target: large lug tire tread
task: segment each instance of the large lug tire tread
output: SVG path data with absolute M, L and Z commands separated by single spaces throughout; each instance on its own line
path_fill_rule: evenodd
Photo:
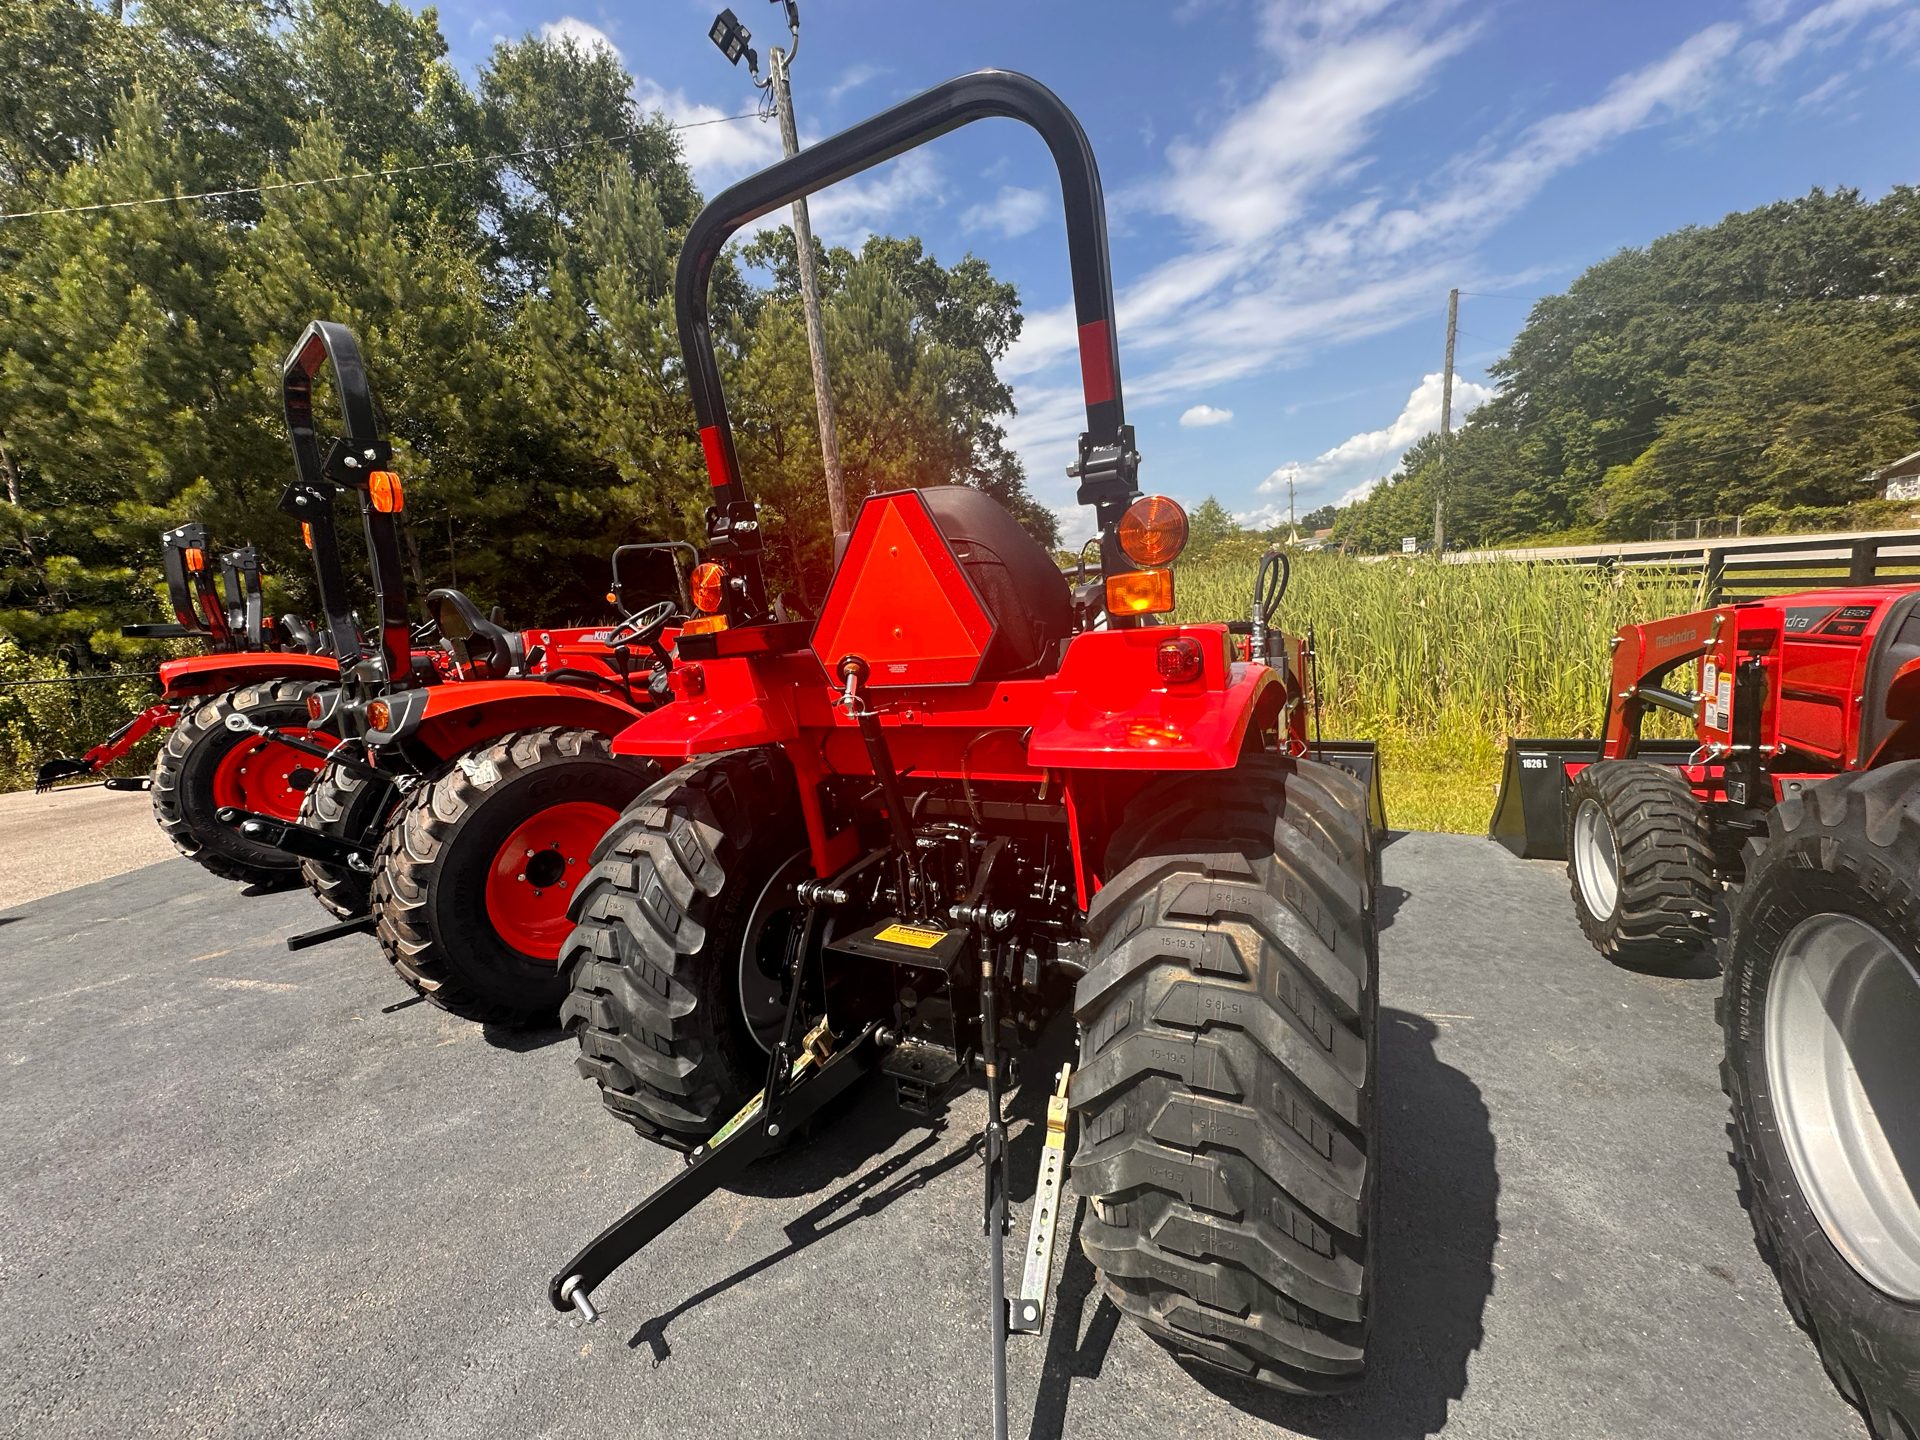
M 1701 953 L 1711 945 L 1713 917 L 1721 892 L 1706 815 L 1683 775 L 1668 766 L 1640 760 L 1608 760 L 1586 766 L 1570 786 L 1567 810 L 1568 874 L 1576 915 L 1587 939 L 1599 952 L 1620 964 L 1669 967 Z M 1596 917 L 1588 907 L 1575 869 L 1574 824 L 1583 801 L 1597 800 L 1612 826 L 1619 855 L 1619 896 L 1612 916 Z
M 306 795 L 301 808 L 299 823 L 319 829 L 330 836 L 362 835 L 379 822 L 381 807 L 395 804 L 398 797 L 390 788 L 337 765 L 329 765 Z M 310 892 L 329 913 L 341 920 L 364 916 L 370 913 L 373 876 L 350 867 L 306 858 L 301 864 L 301 874 Z
M 238 712 L 267 725 L 306 727 L 310 722 L 304 705 L 308 696 L 327 687 L 321 684 L 287 680 L 239 688 L 183 710 L 158 753 L 152 777 L 151 800 L 157 823 L 181 853 L 217 876 L 241 883 L 276 887 L 296 884 L 300 866 L 296 857 L 243 836 L 217 819 L 212 779 L 219 760 L 235 745 L 252 741 L 226 729 L 227 717 Z
M 550 727 L 507 734 L 458 758 L 432 782 L 418 786 L 386 828 L 376 855 L 371 895 L 379 942 L 398 975 L 417 993 L 453 1015 L 500 1028 L 525 1029 L 554 1025 L 568 989 L 559 966 L 521 954 L 494 929 L 485 912 L 485 878 L 499 844 L 483 843 L 484 854 L 459 844 L 476 826 L 508 833 L 551 803 L 591 800 L 621 811 L 660 774 L 657 764 L 617 759 L 608 737 L 595 731 Z M 514 812 L 510 823 L 494 824 L 503 804 Z M 449 874 L 450 864 L 477 874 Z
M 1108 876 L 1087 917 L 1094 951 L 1074 1002 L 1084 1041 L 1071 1098 L 1081 1124 L 1073 1184 L 1093 1202 L 1082 1243 L 1114 1304 L 1176 1353 L 1284 1392 L 1326 1394 L 1357 1386 L 1363 1373 L 1372 1309 L 1372 1254 L 1377 1225 L 1376 1017 L 1377 957 L 1373 912 L 1375 846 L 1359 782 L 1329 766 L 1256 754 L 1228 773 L 1171 775 L 1148 784 L 1128 807 L 1107 851 Z
M 1804 1198 L 1781 1138 L 1769 1086 L 1762 1033 L 1768 986 L 1779 947 L 1798 922 L 1813 914 L 1837 911 L 1863 919 L 1915 956 L 1920 956 L 1920 760 L 1830 779 L 1777 805 L 1769 818 L 1769 839 L 1747 844 L 1745 883 L 1731 896 L 1729 937 L 1722 945 L 1724 988 L 1718 1008 L 1727 1048 L 1721 1076 L 1733 1110 L 1734 1157 L 1758 1248 L 1777 1275 L 1788 1310 L 1812 1338 L 1839 1392 L 1862 1411 L 1876 1440 L 1916 1440 L 1920 1435 L 1920 1308 L 1891 1298 L 1863 1280 L 1835 1248 Z
M 718 754 L 675 771 L 636 800 L 596 848 L 593 869 L 572 904 L 573 929 L 559 962 L 571 986 L 560 1017 L 580 1043 L 579 1072 L 598 1084 L 607 1109 L 647 1139 L 684 1151 L 700 1143 L 739 1109 L 764 1081 L 766 1061 L 739 1012 L 728 940 L 773 870 L 807 842 L 794 776 L 784 753 L 764 748 Z

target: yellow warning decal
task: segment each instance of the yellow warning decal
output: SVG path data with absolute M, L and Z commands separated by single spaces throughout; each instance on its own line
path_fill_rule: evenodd
M 905 945 L 919 949 L 931 949 L 940 943 L 949 932 L 933 930 L 894 922 L 877 933 L 874 938 L 881 941 Z

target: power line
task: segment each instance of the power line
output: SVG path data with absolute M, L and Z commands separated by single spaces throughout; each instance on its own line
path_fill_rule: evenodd
M 632 138 L 636 132 L 631 131 L 612 136 L 588 138 L 555 146 L 430 162 L 383 170 L 351 173 L 308 180 L 281 182 L 182 195 L 169 195 L 22 212 L 0 213 L 0 221 L 99 212 L 164 203 L 185 202 L 291 190 L 364 179 L 381 179 L 459 166 L 481 165 L 541 155 L 550 155 L 593 143 L 612 144 Z M 665 128 L 673 132 L 739 120 L 762 118 L 756 111 L 695 122 L 671 123 Z

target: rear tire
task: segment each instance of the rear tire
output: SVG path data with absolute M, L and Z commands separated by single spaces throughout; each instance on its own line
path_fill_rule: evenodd
M 1759 1250 L 1776 1271 L 1788 1309 L 1812 1337 L 1841 1394 L 1863 1411 L 1877 1440 L 1911 1440 L 1920 1434 L 1920 1209 L 1913 1177 L 1920 1175 L 1920 866 L 1920 760 L 1825 781 L 1774 808 L 1767 842 L 1749 846 L 1746 881 L 1733 900 L 1720 1015 L 1727 1045 L 1722 1081 L 1732 1102 L 1735 1156 Z
M 219 877 L 242 883 L 279 887 L 298 883 L 298 857 L 249 838 L 217 818 L 217 810 L 244 794 L 223 801 L 218 792 L 220 774 L 236 772 L 250 752 L 297 774 L 321 763 L 226 727 L 228 716 L 242 713 L 258 724 L 305 731 L 309 723 L 305 699 L 325 686 L 308 682 L 278 681 L 233 690 L 183 711 L 157 756 L 150 791 L 156 821 L 181 853 Z
M 1607 760 L 1586 766 L 1570 786 L 1567 813 L 1568 877 L 1577 918 L 1590 944 L 1617 963 L 1656 967 L 1680 964 L 1708 947 L 1720 888 L 1705 813 L 1684 777 L 1668 766 L 1637 760 Z
M 660 774 L 658 764 L 616 758 L 605 734 L 554 727 L 508 734 L 459 756 L 434 782 L 417 787 L 382 835 L 374 866 L 371 900 L 381 947 L 399 975 L 417 992 L 444 1010 L 477 1022 L 519 1029 L 553 1025 L 569 990 L 557 962 L 570 929 L 566 903 L 587 878 L 594 849 L 628 804 Z
M 592 871 L 573 902 L 574 928 L 561 953 L 561 968 L 570 986 L 560 1019 L 580 1041 L 579 1073 L 597 1083 L 607 1108 L 647 1139 L 684 1151 L 696 1146 L 736 1112 L 765 1080 L 767 1056 L 755 1041 L 740 1004 L 740 954 L 748 911 L 774 878 L 808 844 L 794 777 L 785 755 L 775 748 L 722 753 L 682 767 L 639 797 L 599 844 Z
M 1094 1204 L 1081 1237 L 1113 1303 L 1174 1352 L 1277 1390 L 1319 1395 L 1353 1387 L 1362 1379 L 1370 1326 L 1377 1197 L 1376 1041 L 1377 963 L 1372 906 L 1372 850 L 1364 791 L 1352 777 L 1325 765 L 1254 754 L 1230 772 L 1170 775 L 1148 784 L 1128 807 L 1107 851 L 1107 882 L 1089 911 L 1092 962 L 1075 995 L 1084 1044 L 1071 1095 L 1082 1124 L 1073 1182 Z

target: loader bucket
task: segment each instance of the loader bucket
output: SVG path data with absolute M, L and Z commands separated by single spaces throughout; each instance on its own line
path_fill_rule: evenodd
M 1344 770 L 1353 775 L 1366 787 L 1368 798 L 1368 813 L 1376 836 L 1385 836 L 1387 829 L 1377 742 L 1350 740 L 1325 740 L 1310 743 L 1308 757 Z
M 1580 770 L 1600 759 L 1601 743 L 1598 739 L 1511 739 L 1488 835 L 1520 858 L 1566 861 L 1566 805 L 1570 781 Z M 1696 748 L 1695 742 L 1684 740 L 1649 740 L 1640 742 L 1635 758 L 1682 767 Z

